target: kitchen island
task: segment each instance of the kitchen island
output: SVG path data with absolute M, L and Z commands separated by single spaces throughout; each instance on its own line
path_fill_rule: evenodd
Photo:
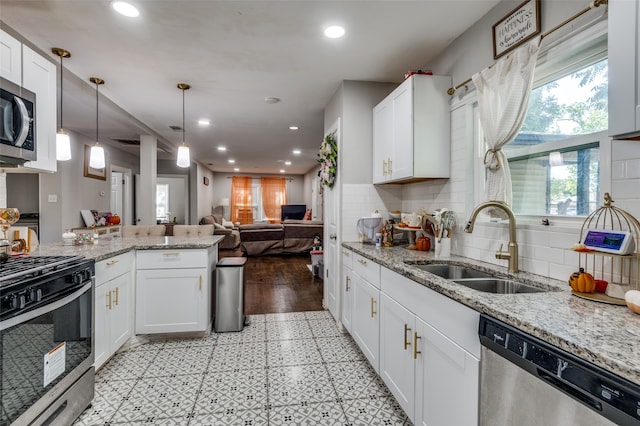
M 476 291 L 419 269 L 415 266 L 415 262 L 434 263 L 441 261 L 434 258 L 433 252 L 410 251 L 403 247 L 377 248 L 373 245 L 360 243 L 342 243 L 343 247 L 415 282 L 479 312 L 495 318 L 626 379 L 640 385 L 640 316 L 633 313 L 625 306 L 612 305 L 586 300 L 573 296 L 568 283 L 524 272 L 509 274 L 504 267 L 477 261 L 472 259 L 453 255 L 442 262 L 464 265 L 536 285 L 551 290 L 546 292 L 511 294 L 495 294 Z

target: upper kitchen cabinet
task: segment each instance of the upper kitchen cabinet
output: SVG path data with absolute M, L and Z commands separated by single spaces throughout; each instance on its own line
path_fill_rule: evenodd
M 450 117 L 448 89 L 451 85 L 451 78 L 447 76 L 437 76 L 416 74 L 407 79 L 373 109 L 373 184 L 410 182 L 421 180 L 449 177 L 450 159 Z
M 0 77 L 4 78 L 18 85 L 21 85 L 22 61 L 21 44 L 19 41 L 3 31 L 0 31 Z
M 609 100 L 609 135 L 616 138 L 640 138 L 640 42 L 638 34 L 638 30 L 640 23 L 640 5 L 639 1 L 619 0 L 610 0 L 608 7 L 608 68 L 609 84 L 608 88 Z
M 35 121 L 37 160 L 24 163 L 24 168 L 36 171 L 56 172 L 57 168 L 56 155 L 56 139 L 57 103 L 56 68 L 55 64 L 41 56 L 23 44 L 22 51 L 22 70 L 23 74 L 22 86 L 36 94 L 36 102 Z

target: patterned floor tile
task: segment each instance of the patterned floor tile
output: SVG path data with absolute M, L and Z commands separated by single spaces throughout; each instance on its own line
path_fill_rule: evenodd
M 180 339 L 175 339 L 165 340 L 164 349 L 181 348 L 190 348 L 200 346 L 210 346 L 216 342 L 216 335 L 212 333 L 210 335 L 198 338 Z
M 114 355 L 98 372 L 96 376 L 96 381 L 115 380 L 131 379 L 141 377 L 157 355 L 157 351 L 137 351 L 135 352 L 126 352 Z
M 269 413 L 269 424 L 274 426 L 285 425 L 345 425 L 347 420 L 340 404 L 333 402 L 323 402 L 321 403 L 314 403 L 291 406 L 276 407 L 271 409 Z
M 251 324 L 259 323 L 263 323 L 266 322 L 266 315 L 264 314 L 255 314 L 251 315 L 247 315 L 246 318 L 246 323 Z
M 366 426 L 385 425 L 406 425 L 408 420 L 407 417 L 393 397 L 387 397 L 389 398 L 372 400 L 367 399 L 344 401 L 343 406 L 350 425 L 358 426 L 359 425 Z
M 336 401 L 337 397 L 327 373 L 325 366 L 322 364 L 304 365 L 269 368 L 269 403 L 271 407 L 279 406 L 305 404 L 330 401 Z
M 344 400 L 355 399 L 383 399 L 389 397 L 390 394 L 388 389 L 382 380 L 367 361 L 353 361 L 355 362 L 331 363 L 327 363 L 326 366 L 338 396 Z
M 142 377 L 172 376 L 192 374 L 202 374 L 207 370 L 213 351 L 213 345 L 209 346 L 196 346 L 188 348 L 165 349 L 159 352 L 154 362 L 147 368 Z
M 302 320 L 306 319 L 304 312 L 293 312 L 289 313 L 275 313 L 265 314 L 266 323 L 267 322 L 291 321 Z
M 329 311 L 328 310 L 324 310 L 322 311 L 310 311 L 304 312 L 305 317 L 308 319 L 333 319 L 333 317 Z
M 238 344 L 217 345 L 214 349 L 209 365 L 208 372 L 227 371 L 242 369 L 263 369 L 267 367 L 266 347 L 266 343 L 262 342 L 248 342 L 250 343 Z
M 331 318 L 332 319 L 319 319 L 309 320 L 308 322 L 314 337 L 334 337 L 341 336 L 344 334 L 339 327 L 335 320 Z
M 305 339 L 313 338 L 312 332 L 307 321 L 296 321 L 276 322 L 266 323 L 267 337 L 268 341 L 282 340 Z
M 265 409 L 255 410 L 238 410 L 232 407 L 225 411 L 226 412 L 194 415 L 188 426 L 265 426 L 269 424 L 268 419 L 268 413 Z
M 267 343 L 267 364 L 270 368 L 278 366 L 286 366 L 306 364 L 321 363 L 322 360 L 314 339 L 307 339 L 305 340 L 285 340 L 270 342 Z
M 220 413 L 231 407 L 241 410 L 263 409 L 267 404 L 267 375 L 266 370 L 242 370 L 235 372 L 226 372 L 212 373 L 205 375 L 196 402 L 194 412 L 198 414 L 209 413 Z
M 165 377 L 157 377 L 139 380 L 125 399 L 111 421 L 117 423 L 140 421 L 153 422 L 153 419 L 185 417 L 191 413 L 193 409 L 197 393 L 201 386 L 202 376 L 194 375 L 193 376 Z
M 329 363 L 333 362 L 358 361 L 362 361 L 366 359 L 360 350 L 357 345 L 349 335 L 342 335 L 326 338 L 317 338 L 316 341 L 324 361 Z
M 256 342 L 265 341 L 266 335 L 265 323 L 259 322 L 244 327 L 242 331 L 238 332 L 216 333 L 217 343 L 218 345 L 229 344 L 236 344 L 250 342 Z
M 187 426 L 190 421 L 190 417 L 186 416 L 167 418 L 162 418 L 151 415 L 146 418 L 146 419 L 138 421 L 129 421 L 122 423 L 110 423 L 110 426 L 120 425 L 137 426 L 151 426 L 149 425 L 158 426 Z

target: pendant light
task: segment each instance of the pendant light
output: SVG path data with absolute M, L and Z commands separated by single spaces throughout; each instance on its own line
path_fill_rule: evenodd
M 96 85 L 96 141 L 95 145 L 91 149 L 90 154 L 89 167 L 96 169 L 102 169 L 106 167 L 105 158 L 104 148 L 100 145 L 98 137 L 99 136 L 98 117 L 98 86 L 104 84 L 104 80 L 100 78 L 96 77 L 91 77 L 89 80 Z
M 190 89 L 190 85 L 185 83 L 180 83 L 176 86 L 182 91 L 182 142 L 178 149 L 177 160 L 177 166 L 185 168 L 190 166 L 190 153 L 189 148 L 186 144 L 185 139 L 185 104 L 184 100 L 185 98 L 184 91 Z
M 63 129 L 63 58 L 69 58 L 71 55 L 69 51 L 61 48 L 52 48 L 52 53 L 60 57 L 60 124 L 59 129 L 56 135 L 56 159 L 59 161 L 66 161 L 72 158 L 71 154 L 70 139 L 68 134 Z

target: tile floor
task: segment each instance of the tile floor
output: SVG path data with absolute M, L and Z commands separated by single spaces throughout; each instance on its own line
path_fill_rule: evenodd
M 186 425 L 411 425 L 410 421 L 348 334 L 342 334 L 327 310 L 250 316 L 251 325 L 238 333 L 214 333 L 203 339 L 152 341 L 117 354 L 96 374 L 96 395 L 92 406 L 84 412 L 74 425 L 115 425 L 119 424 Z

